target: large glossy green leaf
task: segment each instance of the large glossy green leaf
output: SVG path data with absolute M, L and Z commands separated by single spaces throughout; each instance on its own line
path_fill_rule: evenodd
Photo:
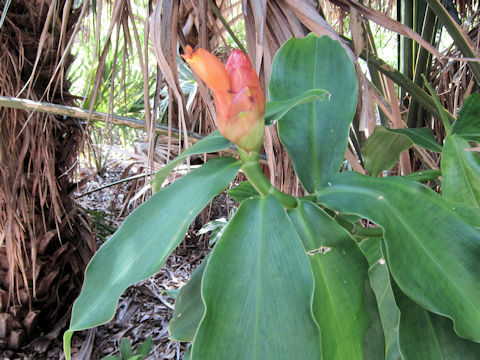
M 214 360 L 219 359 L 244 360 L 321 359 L 321 346 L 320 333 L 312 312 L 312 301 L 314 289 L 314 282 L 308 259 L 301 241 L 281 204 L 272 195 L 265 198 L 257 197 L 245 200 L 240 206 L 212 253 L 208 262 L 202 282 L 202 296 L 207 309 L 195 336 L 192 353 L 192 360 Z
M 426 310 L 411 300 L 396 287 L 395 296 L 396 300 L 401 312 L 399 332 L 399 341 L 402 359 L 407 360 L 423 360 L 427 359 L 450 360 L 478 360 L 480 357 L 480 344 L 458 337 L 453 330 L 453 325 L 450 319 L 430 312 Z
M 318 192 L 318 202 L 338 211 L 357 214 L 369 219 L 383 228 L 389 266 L 392 275 L 404 293 L 430 311 L 450 317 L 454 320 L 456 331 L 460 336 L 480 342 L 480 234 L 471 226 L 456 214 L 449 203 L 431 189 L 400 177 L 373 178 L 350 172 L 341 174 L 330 181 L 330 185 Z
M 311 34 L 303 39 L 290 38 L 280 49 L 274 58 L 269 86 L 270 100 L 275 101 L 283 101 L 297 96 L 310 89 L 326 89 L 330 94 L 330 101 L 321 102 L 317 101 L 297 106 L 286 114 L 278 123 L 279 135 L 291 158 L 295 171 L 306 190 L 310 193 L 326 182 L 328 178 L 339 171 L 347 145 L 350 124 L 355 113 L 358 88 L 356 76 L 352 62 L 340 44 L 327 36 L 319 37 Z
M 446 137 L 441 161 L 442 177 L 442 195 L 449 200 L 462 203 L 480 208 L 480 160 L 478 154 L 473 151 L 466 151 L 465 149 L 471 148 L 468 142 L 459 135 L 450 135 Z
M 412 128 L 390 129 L 385 129 L 390 132 L 402 134 L 408 137 L 417 145 L 431 151 L 439 153 L 442 152 L 442 147 L 437 141 L 431 129 L 425 127 L 421 128 Z
M 309 257 L 315 281 L 315 288 L 313 308 L 315 318 L 320 328 L 322 340 L 322 351 L 324 359 L 338 360 L 363 358 L 362 343 L 369 320 L 364 301 L 364 284 L 367 278 L 367 263 L 356 243 L 347 231 L 316 205 L 307 201 L 300 201 L 298 207 L 288 212 L 289 216 L 298 232 Z
M 464 102 L 461 109 L 457 119 L 452 126 L 452 133 L 455 134 L 461 135 L 464 139 L 473 141 L 480 142 L 480 93 L 474 93 L 469 96 Z
M 159 191 L 168 175 L 178 164 L 186 158 L 192 155 L 215 152 L 223 150 L 233 144 L 230 141 L 223 137 L 217 129 L 216 131 L 197 142 L 163 167 L 156 173 L 155 178 L 152 182 L 152 188 L 154 192 Z
M 410 148 L 415 144 L 422 147 L 435 152 L 442 152 L 442 146 L 436 140 L 431 130 L 427 128 L 415 128 L 389 129 L 382 126 L 376 126 L 372 134 L 367 140 L 363 150 L 365 167 L 369 174 L 376 177 L 381 171 L 389 169 L 397 163 L 401 152 Z
M 363 151 L 365 169 L 372 176 L 377 176 L 381 171 L 389 169 L 395 165 L 399 160 L 400 153 L 408 149 L 413 145 L 413 141 L 405 135 L 389 131 L 382 126 L 376 126 L 371 136 L 367 139 Z
M 396 303 L 391 285 L 389 272 L 385 257 L 384 257 L 381 244 L 381 238 L 370 238 L 363 241 L 360 246 L 366 257 L 369 263 L 369 268 L 368 273 L 370 280 L 370 284 L 375 294 L 385 338 L 385 350 L 384 359 L 389 360 L 398 360 L 400 355 L 398 340 L 398 329 L 400 317 L 400 313 Z
M 205 258 L 198 268 L 193 272 L 189 281 L 182 287 L 176 300 L 175 301 L 174 313 L 169 323 L 169 330 L 170 338 L 177 341 L 192 342 L 199 324 L 203 316 L 205 308 L 201 296 L 201 283 L 206 264 L 209 258 Z
M 86 270 L 83 288 L 73 307 L 70 327 L 64 336 L 64 347 L 68 360 L 70 353 L 70 340 L 74 331 L 90 328 L 107 322 L 113 318 L 118 300 L 121 294 L 128 286 L 148 277 L 159 271 L 168 256 L 184 237 L 189 225 L 214 196 L 224 189 L 234 179 L 242 163 L 232 158 L 216 158 L 188 174 L 156 194 L 134 211 L 124 222 L 117 231 L 97 252 L 91 260 Z
M 299 95 L 282 101 L 270 101 L 266 103 L 265 112 L 265 125 L 269 126 L 274 124 L 274 122 L 279 120 L 292 109 L 300 105 L 313 101 L 324 101 L 327 96 L 329 95 L 328 91 L 321 89 L 310 89 Z

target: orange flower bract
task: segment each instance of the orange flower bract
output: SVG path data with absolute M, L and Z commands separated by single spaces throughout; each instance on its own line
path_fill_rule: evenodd
M 234 50 L 231 54 L 225 67 L 218 58 L 204 49 L 200 48 L 194 51 L 191 47 L 187 45 L 186 54 L 182 56 L 195 72 L 207 85 L 213 91 L 217 112 L 217 125 L 223 136 L 241 148 L 248 151 L 258 150 L 263 142 L 265 101 L 259 79 L 248 57 L 241 50 Z

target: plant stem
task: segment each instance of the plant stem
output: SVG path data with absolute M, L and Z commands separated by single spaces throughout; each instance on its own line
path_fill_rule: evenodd
M 259 153 L 254 151 L 248 152 L 238 148 L 238 152 L 243 163 L 242 170 L 251 184 L 257 191 L 260 195 L 265 196 L 271 194 L 279 200 L 286 209 L 294 209 L 297 205 L 297 199 L 294 197 L 280 191 L 273 186 L 265 176 L 260 167 L 259 161 Z
M 423 81 L 421 74 L 430 74 L 431 55 L 425 48 L 421 47 L 419 48 L 417 57 L 414 76 L 414 83 L 423 88 Z M 427 5 L 423 22 L 422 36 L 425 40 L 434 45 L 436 24 L 436 17 L 431 8 Z M 422 110 L 420 105 L 416 98 L 412 97 L 408 110 L 407 125 L 410 128 L 423 126 L 423 121 Z

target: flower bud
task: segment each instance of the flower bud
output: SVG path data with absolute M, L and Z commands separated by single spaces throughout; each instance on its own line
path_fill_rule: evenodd
M 241 50 L 234 50 L 231 54 L 225 67 L 219 59 L 207 51 L 201 48 L 194 51 L 187 45 L 186 54 L 182 56 L 191 67 L 213 92 L 217 111 L 217 125 L 222 135 L 242 149 L 248 151 L 258 151 L 263 142 L 265 101 L 259 79 L 248 57 Z

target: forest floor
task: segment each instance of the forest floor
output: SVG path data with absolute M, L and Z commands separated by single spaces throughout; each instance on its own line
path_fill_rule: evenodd
M 184 240 L 170 256 L 157 274 L 128 288 L 120 299 L 114 319 L 107 324 L 88 330 L 75 333 L 72 339 L 72 360 L 99 360 L 109 355 L 120 356 L 120 343 L 123 338 L 130 340 L 134 351 L 150 336 L 153 341 L 153 347 L 147 359 L 171 359 L 180 360 L 188 344 L 169 340 L 168 324 L 173 314 L 174 299 L 167 293 L 171 290 L 180 289 L 188 280 L 191 274 L 212 248 L 208 246 L 208 236 L 196 234 L 203 224 L 211 220 L 228 216 L 228 209 L 232 203 L 223 192 L 212 203 L 192 224 Z M 128 206 L 124 205 L 130 200 L 126 194 L 135 194 L 142 188 L 139 183 L 126 182 L 118 186 L 108 187 L 98 191 L 91 191 L 130 175 L 135 175 L 139 170 L 121 163 L 115 163 L 108 167 L 102 176 L 96 175 L 90 177 L 86 184 L 79 193 L 78 204 L 91 215 L 99 247 L 122 222 L 125 218 L 141 202 Z M 12 357 L 4 357 L 0 356 L 0 360 L 9 359 L 64 359 L 61 335 L 48 344 L 48 350 L 39 352 L 32 343 Z M 93 172 L 93 169 L 82 169 L 83 173 Z

